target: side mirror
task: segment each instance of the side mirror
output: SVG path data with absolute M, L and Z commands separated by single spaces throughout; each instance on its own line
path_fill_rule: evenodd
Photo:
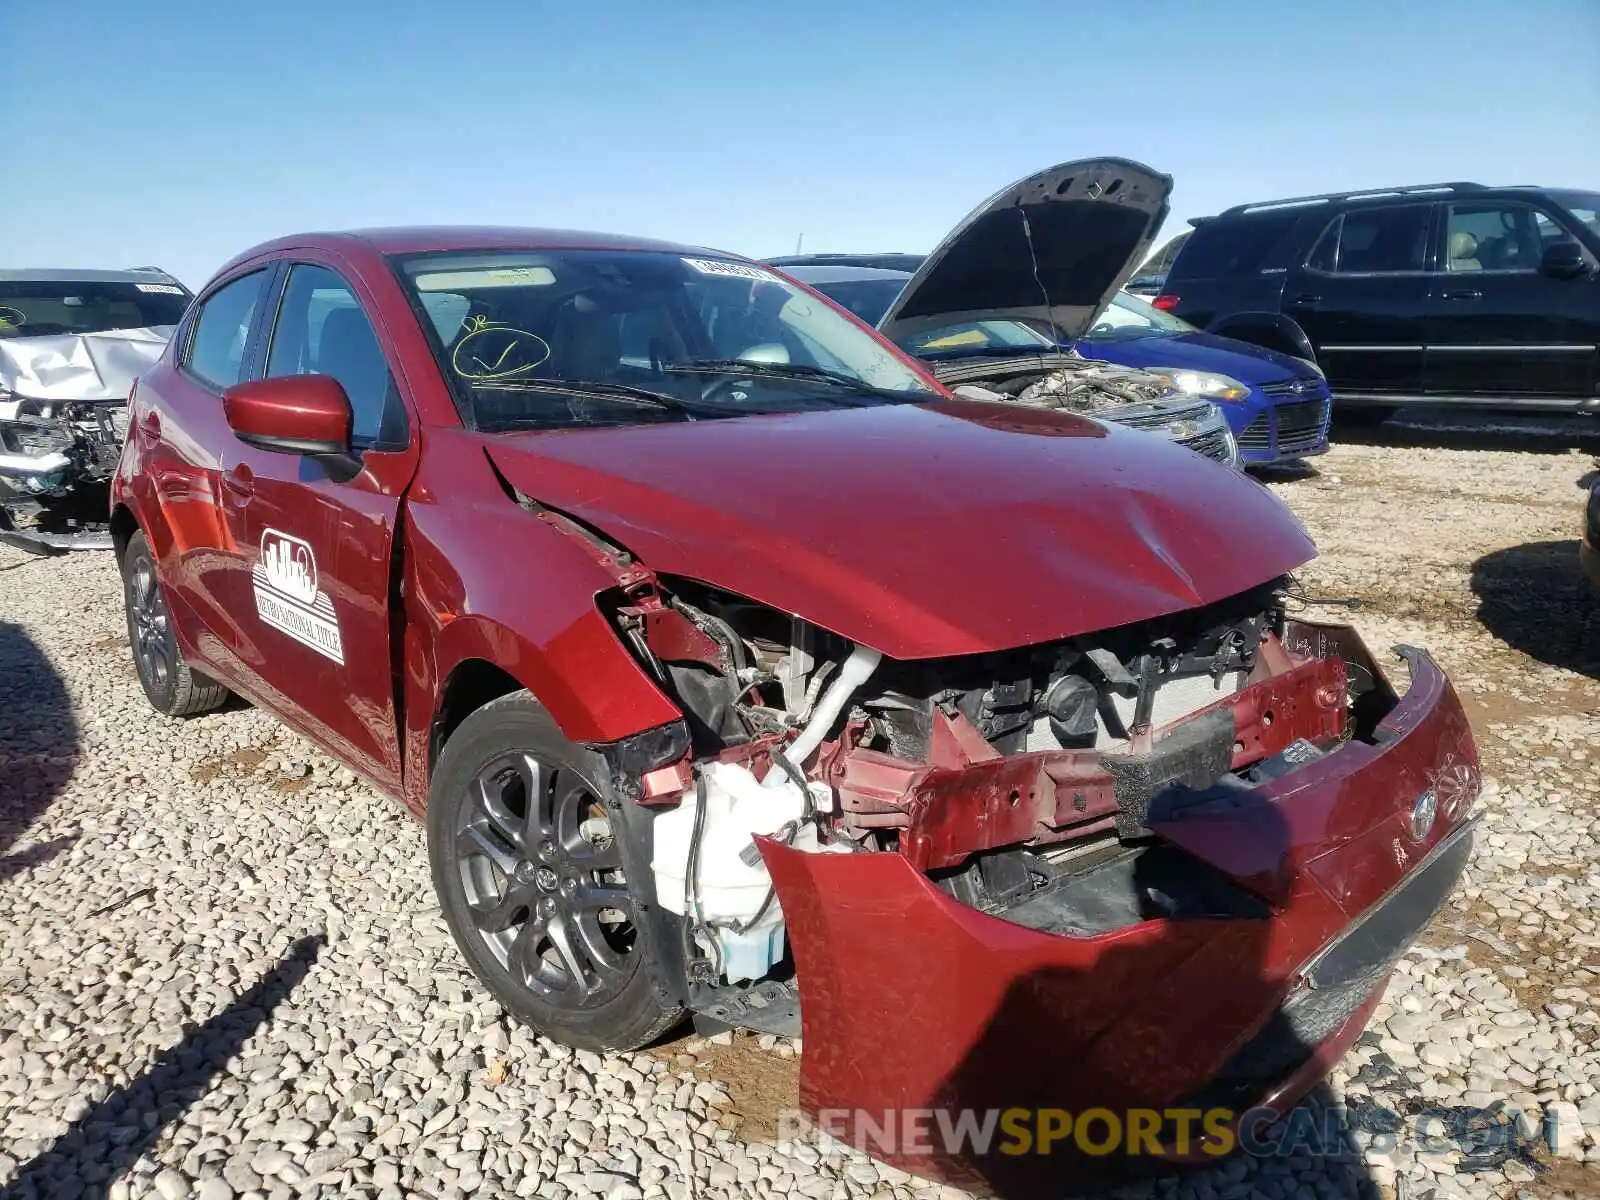
M 1575 241 L 1567 240 L 1555 242 L 1545 248 L 1540 265 L 1541 273 L 1552 278 L 1565 280 L 1577 278 L 1590 273 L 1590 264 L 1581 245 Z
M 259 449 L 328 459 L 330 466 L 352 466 L 359 471 L 359 462 L 351 453 L 352 409 L 343 387 L 328 375 L 309 374 L 252 381 L 234 386 L 223 393 L 222 402 L 227 423 L 239 439 Z

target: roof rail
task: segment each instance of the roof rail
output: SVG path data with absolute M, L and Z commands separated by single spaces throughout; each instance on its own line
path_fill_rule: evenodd
M 1220 216 L 1236 216 L 1248 213 L 1342 201 L 1484 190 L 1486 184 L 1464 181 L 1352 190 L 1236 205 L 1224 211 Z

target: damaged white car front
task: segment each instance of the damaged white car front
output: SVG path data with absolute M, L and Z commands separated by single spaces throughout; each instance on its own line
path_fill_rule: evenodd
M 160 356 L 192 295 L 177 280 L 157 269 L 131 270 L 0 270 L 0 541 L 35 553 L 54 554 L 69 550 L 109 548 L 108 487 L 126 431 L 129 394 L 137 377 Z

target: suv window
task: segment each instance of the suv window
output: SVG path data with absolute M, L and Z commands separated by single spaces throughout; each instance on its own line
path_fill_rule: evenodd
M 1351 274 L 1418 272 L 1426 270 L 1427 238 L 1431 206 L 1426 204 L 1366 208 L 1350 211 L 1334 219 L 1319 239 L 1306 263 L 1307 267 L 1332 273 Z
M 405 442 L 403 410 L 382 347 L 356 295 L 338 274 L 321 266 L 298 264 L 291 269 L 271 341 L 266 378 L 313 373 L 325 374 L 340 382 L 352 407 L 352 442 L 354 446 L 393 445 Z
M 1537 213 L 1528 205 L 1513 202 L 1451 203 L 1446 228 L 1446 270 L 1452 272 L 1537 270 L 1541 255 L 1541 240 L 1536 221 Z
M 266 278 L 266 272 L 258 270 L 226 284 L 206 298 L 200 305 L 188 343 L 184 364 L 192 374 L 219 391 L 240 383 L 249 330 Z
M 1172 264 L 1169 280 L 1214 278 L 1250 274 L 1266 267 L 1283 266 L 1272 253 L 1301 218 L 1301 212 L 1291 211 L 1231 220 L 1215 220 L 1204 222 L 1188 234 Z

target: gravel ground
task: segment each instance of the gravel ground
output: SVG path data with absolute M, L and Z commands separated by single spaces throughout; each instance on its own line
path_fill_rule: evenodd
M 690 1039 L 646 1053 L 601 1056 L 551 1045 L 510 1024 L 461 966 L 430 893 L 421 828 L 265 714 L 243 706 L 180 724 L 155 719 L 141 696 L 125 645 L 119 594 L 109 555 L 38 561 L 0 550 L 0 1196 L 329 1197 L 508 1195 L 566 1197 L 795 1195 L 822 1198 L 953 1195 L 833 1147 L 773 1142 L 774 1113 L 792 1097 L 795 1047 L 767 1039 Z M 1481 1107 L 1501 1098 L 1526 1110 L 1534 1137 L 1519 1154 L 1466 1156 L 1457 1146 L 1373 1143 L 1335 1158 L 1237 1159 L 1212 1172 L 1148 1185 L 1141 1193 L 1209 1200 L 1326 1200 L 1372 1190 L 1421 1197 L 1600 1195 L 1600 1071 L 1600 862 L 1600 607 L 1576 582 L 1577 479 L 1593 465 L 1579 454 L 1411 446 L 1391 437 L 1383 444 L 1340 445 L 1305 475 L 1272 482 L 1316 535 L 1324 554 L 1303 576 L 1320 614 L 1354 620 L 1375 647 L 1410 641 L 1432 647 L 1468 700 L 1489 776 L 1486 827 L 1466 886 L 1397 973 L 1370 1032 L 1337 1071 L 1323 1100 L 1401 1111 Z M 1539 1144 L 1545 1129 L 1559 1130 L 1560 1157 Z

